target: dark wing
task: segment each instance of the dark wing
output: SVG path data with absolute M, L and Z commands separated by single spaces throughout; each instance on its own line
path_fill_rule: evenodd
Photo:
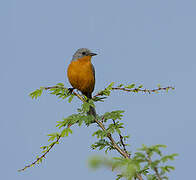
M 94 78 L 95 80 L 95 69 L 92 63 L 92 67 Z

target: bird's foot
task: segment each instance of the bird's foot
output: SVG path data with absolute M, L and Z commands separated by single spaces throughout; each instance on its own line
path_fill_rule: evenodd
M 76 88 L 68 88 L 69 94 L 72 94 L 74 89 Z

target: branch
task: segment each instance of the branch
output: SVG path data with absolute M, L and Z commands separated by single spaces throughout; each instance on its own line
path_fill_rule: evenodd
M 119 133 L 120 142 L 122 146 L 124 151 L 129 155 L 129 157 L 130 159 L 130 155 L 126 149 L 126 146 L 123 140 L 123 136 Z M 114 120 L 113 121 L 114 126 L 116 124 Z
M 123 137 L 120 133 L 119 135 L 121 144 L 122 145 L 124 150 L 129 156 L 130 158 L 130 155 L 126 149 L 126 147 L 123 141 Z
M 156 175 L 158 179 L 158 180 L 162 180 L 162 179 L 158 171 L 158 169 L 159 168 L 155 167 L 152 169 L 154 170 Z M 151 163 L 152 165 L 152 161 L 150 156 L 148 155 L 147 159 L 150 165 Z
M 120 87 L 112 87 L 109 89 L 114 90 L 119 90 L 123 91 L 136 93 L 141 92 L 150 94 L 153 93 L 158 93 L 159 91 L 163 91 L 174 90 L 174 87 L 170 86 L 166 86 L 168 87 L 159 87 L 155 89 L 141 89 L 140 87 L 131 89 L 130 88 Z M 97 93 L 94 97 L 101 96 L 104 94 L 102 92 L 107 89 L 104 89 L 104 90 Z
M 57 145 L 59 141 L 62 136 L 60 135 L 59 135 L 56 140 L 56 141 L 53 142 L 53 143 L 47 151 L 39 157 L 33 162 L 31 164 L 27 165 L 23 168 L 18 170 L 19 172 L 24 171 L 24 170 L 37 164 L 42 161 L 43 157 L 44 159 L 45 157 L 50 151 L 54 146 L 56 143 Z
M 108 132 L 107 136 L 111 142 L 114 148 L 125 158 L 129 159 L 129 155 L 123 150 L 122 150 L 114 140 L 110 132 L 109 134 Z M 104 126 L 102 122 L 97 120 L 97 118 L 95 118 L 95 121 L 104 132 L 106 132 L 105 126 Z
M 130 157 L 128 153 L 124 150 L 121 149 L 115 141 L 112 136 L 111 133 L 108 133 L 107 136 L 108 138 L 111 142 L 115 150 L 116 149 L 124 158 L 129 159 L 130 159 Z M 106 132 L 106 131 L 105 127 L 101 121 L 97 120 L 96 116 L 94 120 L 95 120 L 95 121 L 99 126 L 102 130 Z M 143 180 L 142 176 L 139 174 L 136 175 L 139 180 Z
M 156 93 L 160 91 L 167 91 L 170 89 L 174 89 L 174 88 L 170 86 L 166 87 L 159 87 L 156 89 L 142 89 L 142 86 L 137 87 L 139 88 L 134 88 L 135 84 L 134 86 L 126 86 L 122 87 L 118 86 L 116 87 L 112 87 L 112 85 L 111 85 L 107 88 L 104 89 L 110 92 L 112 90 L 119 90 L 128 92 L 132 92 L 136 93 L 140 92 L 152 94 L 150 93 Z M 115 150 L 116 149 L 124 158 L 129 159 L 130 159 L 130 154 L 127 152 L 126 147 L 123 141 L 123 136 L 120 134 L 119 133 L 120 142 L 123 148 L 122 150 L 113 138 L 111 133 L 107 133 L 107 137 L 111 142 Z M 61 137 L 60 135 L 59 135 L 56 140 L 47 150 L 44 154 L 37 158 L 34 162 L 29 165 L 26 166 L 22 169 L 18 171 L 24 171 L 25 169 L 30 167 L 40 162 L 49 152 L 54 146 L 54 145 L 58 143 Z M 47 90 L 54 89 L 58 88 L 56 89 L 62 88 L 60 89 L 68 90 L 68 88 L 66 88 L 63 86 L 55 85 L 57 86 L 46 87 L 42 87 L 42 89 Z M 98 120 L 95 114 L 94 119 L 95 121 L 99 126 L 102 130 L 106 132 L 105 126 L 104 126 L 103 122 Z M 79 98 L 82 102 L 86 102 L 85 98 L 81 95 L 80 94 L 73 91 L 72 93 Z M 108 96 L 109 94 L 108 95 L 104 94 L 104 90 L 102 91 L 97 93 L 94 97 L 101 96 Z M 154 170 L 159 180 L 161 180 L 159 173 L 157 168 L 154 168 Z M 137 179 L 142 180 L 143 180 L 142 176 L 141 175 L 137 173 L 136 176 Z
M 116 149 L 124 158 L 129 159 L 130 159 L 130 155 L 128 154 L 126 150 L 125 145 L 121 139 L 121 144 L 122 144 L 124 149 L 122 150 L 115 141 L 112 136 L 111 133 L 108 133 L 107 136 L 108 138 L 111 142 L 115 150 Z M 95 115 L 94 117 L 96 118 L 94 119 L 95 121 L 99 126 L 102 130 L 106 132 L 105 126 L 104 126 L 102 122 L 97 119 Z M 77 93 L 73 91 L 73 94 L 77 96 L 82 102 L 85 102 L 85 100 L 82 96 Z M 56 88 L 59 88 L 59 86 L 55 86 L 51 87 L 44 87 L 45 90 Z M 139 180 L 143 180 L 142 176 L 139 174 L 136 175 Z M 66 89 L 68 88 L 62 87 L 60 88 Z M 102 121 L 104 120 L 103 118 Z
M 120 90 L 130 92 L 142 92 L 152 94 L 150 93 L 155 93 L 159 91 L 169 91 L 167 90 L 172 89 L 173 91 L 174 87 L 170 86 L 167 87 L 161 87 L 154 89 L 142 89 L 138 88 L 130 89 L 117 87 L 113 87 L 112 90 Z
M 136 93 L 141 92 L 150 94 L 153 93 L 157 93 L 161 91 L 163 91 L 174 90 L 175 88 L 171 86 L 163 87 L 159 87 L 155 89 L 142 89 L 140 86 L 136 88 L 117 87 L 111 87 L 110 90 L 118 90 L 127 92 L 131 92 Z M 55 88 L 59 88 L 67 90 L 68 88 L 61 86 L 52 86 L 50 87 L 43 87 L 44 90 L 55 89 Z M 85 102 L 85 100 L 82 95 L 79 95 L 81 94 L 74 92 L 76 91 L 71 92 L 76 96 L 82 101 Z M 93 98 L 96 97 L 105 95 L 102 93 L 108 88 L 105 88 L 105 89 L 99 92 L 95 95 L 94 94 Z
M 66 89 L 64 90 L 69 89 L 62 86 L 52 86 L 50 87 L 43 87 L 44 90 L 54 89 L 57 88 Z M 82 101 L 85 102 L 84 98 L 79 94 L 74 91 L 72 93 L 76 96 Z

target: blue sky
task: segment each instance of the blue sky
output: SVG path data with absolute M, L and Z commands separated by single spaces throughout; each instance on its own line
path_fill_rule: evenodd
M 81 1 L 77 0 L 68 1 L 64 0 L 31 0 L 1 0 L 0 5 L 0 18 L 1 22 L 0 35 L 1 40 L 0 45 L 1 50 L 0 57 L 0 73 L 1 91 L 0 95 L 1 115 L 1 124 L 0 128 L 1 144 L 0 154 L 1 158 L 0 167 L 1 171 L 0 178 L 6 180 L 25 180 L 60 179 L 64 178 L 71 179 L 115 179 L 115 174 L 104 168 L 93 173 L 87 166 L 87 160 L 89 156 L 98 153 L 91 151 L 90 146 L 95 140 L 91 135 L 96 128 L 81 128 L 73 127 L 74 134 L 65 139 L 47 156 L 47 160 L 39 167 L 29 169 L 21 174 L 16 171 L 27 163 L 32 162 L 39 151 L 39 146 L 47 143 L 47 134 L 51 133 L 56 131 L 56 122 L 69 115 L 75 113 L 80 104 L 76 99 L 70 104 L 64 101 L 60 101 L 54 97 L 45 93 L 39 100 L 31 100 L 27 95 L 32 91 L 41 86 L 49 86 L 61 82 L 65 83 L 69 87 L 66 75 L 66 69 L 74 52 L 79 48 L 84 47 L 89 48 L 100 55 L 93 58 L 93 63 L 96 68 L 96 83 L 95 92 L 107 86 L 110 82 L 143 84 L 147 88 L 154 88 L 158 83 L 164 86 L 171 85 L 176 87 L 175 91 L 154 95 L 130 94 L 115 92 L 108 98 L 104 104 L 97 103 L 97 112 L 101 114 L 105 112 L 120 109 L 125 111 L 125 116 L 123 121 L 126 125 L 125 131 L 132 136 L 129 142 L 131 151 L 144 145 L 164 144 L 168 146 L 166 153 L 179 153 L 177 160 L 172 163 L 177 169 L 170 174 L 170 179 L 192 179 L 195 168 L 195 153 L 196 147 L 195 134 L 195 99 L 196 55 L 195 51 L 196 43 L 196 1 L 192 0 L 185 1 L 181 0 L 125 0 L 121 1 L 117 0 L 85 0 Z

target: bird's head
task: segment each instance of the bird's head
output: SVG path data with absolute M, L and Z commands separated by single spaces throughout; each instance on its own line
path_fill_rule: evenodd
M 89 49 L 85 48 L 81 48 L 77 50 L 74 54 L 72 59 L 73 61 L 84 57 L 86 56 L 90 56 L 91 57 L 97 55 L 97 54 L 90 51 Z

